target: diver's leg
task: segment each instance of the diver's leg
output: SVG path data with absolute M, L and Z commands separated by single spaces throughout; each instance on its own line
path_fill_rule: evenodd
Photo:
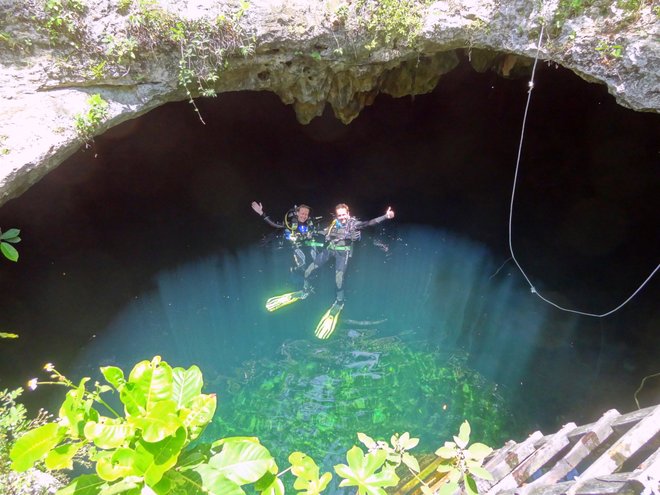
M 311 290 L 311 284 L 309 278 L 316 269 L 324 265 L 328 261 L 329 257 L 329 250 L 324 249 L 317 255 L 315 260 L 309 264 L 304 273 L 304 285 L 303 290 L 307 292 L 307 291 Z
M 349 251 L 342 251 L 340 252 L 336 252 L 335 259 L 335 272 L 336 294 L 336 302 L 339 304 L 343 304 L 344 300 L 344 280 L 349 258 Z

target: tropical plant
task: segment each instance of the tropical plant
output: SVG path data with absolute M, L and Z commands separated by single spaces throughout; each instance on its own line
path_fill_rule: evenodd
M 32 429 L 44 424 L 48 419 L 47 413 L 43 410 L 39 412 L 36 418 L 31 420 L 27 419 L 27 412 L 25 406 L 17 401 L 23 393 L 22 387 L 14 390 L 0 390 L 0 493 L 6 494 L 33 493 L 37 475 L 35 470 L 19 473 L 11 471 L 11 461 L 9 455 L 11 447 L 16 439 Z M 51 487 L 60 485 L 59 480 L 51 478 Z M 43 476 L 39 476 L 39 480 L 43 481 Z
M 475 477 L 489 480 L 493 479 L 492 474 L 482 466 L 484 459 L 492 452 L 491 448 L 481 443 L 474 443 L 468 447 L 471 430 L 469 423 L 465 420 L 460 428 L 458 436 L 454 436 L 454 442 L 447 442 L 434 453 L 442 459 L 436 471 L 446 474 L 446 481 L 440 490 L 438 495 L 450 495 L 458 490 L 461 479 L 465 490 L 469 495 L 478 494 Z
M 202 393 L 203 377 L 198 367 L 173 368 L 158 356 L 149 361 L 143 361 L 135 365 L 127 378 L 120 368 L 113 366 L 100 368 L 106 384 L 96 383 L 88 390 L 89 376 L 76 384 L 61 374 L 49 363 L 43 368 L 51 375 L 48 381 L 30 380 L 29 387 L 33 389 L 44 383 L 63 385 L 69 389 L 59 411 L 57 420 L 43 424 L 23 434 L 13 445 L 10 452 L 12 470 L 23 472 L 40 462 L 49 470 L 71 469 L 79 452 L 85 448 L 95 467 L 95 474 L 85 474 L 76 478 L 57 494 L 113 495 L 164 494 L 183 495 L 205 493 L 212 495 L 244 495 L 246 484 L 261 495 L 283 495 L 286 489 L 280 477 L 289 471 L 295 478 L 293 487 L 301 495 L 318 495 L 326 489 L 333 476 L 327 472 L 322 474 L 313 459 L 301 452 L 294 452 L 288 458 L 290 466 L 281 472 L 269 451 L 254 437 L 229 437 L 206 443 L 200 441 L 200 436 L 213 417 L 216 407 L 216 395 Z M 414 471 L 420 471 L 417 462 L 407 451 L 417 445 L 418 440 L 406 433 L 392 436 L 390 445 L 361 433 L 357 437 L 371 449 L 366 453 L 359 447 L 353 446 L 346 455 L 347 464 L 334 465 L 335 472 L 342 478 L 340 487 L 355 487 L 357 495 L 385 495 L 385 487 L 395 486 L 400 481 L 395 469 L 403 463 Z M 455 456 L 448 459 L 466 480 L 472 474 L 483 475 L 473 464 L 484 451 L 473 447 L 464 452 L 469 432 L 462 425 Z M 106 401 L 103 395 L 114 392 L 118 397 Z
M 3 232 L 0 228 L 0 251 L 8 260 L 16 262 L 19 257 L 19 253 L 13 245 L 18 243 L 21 241 L 20 234 L 20 230 L 15 228 L 11 228 Z
M 100 94 L 93 94 L 87 99 L 88 109 L 84 112 L 75 115 L 74 118 L 76 131 L 81 139 L 86 143 L 92 140 L 95 132 L 108 115 L 108 103 L 102 98 Z

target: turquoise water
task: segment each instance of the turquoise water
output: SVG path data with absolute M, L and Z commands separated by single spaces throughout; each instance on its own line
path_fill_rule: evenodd
M 542 399 L 553 392 L 537 390 L 534 377 L 539 371 L 533 362 L 543 328 L 547 325 L 547 308 L 525 292 L 510 270 L 497 270 L 486 249 L 436 229 L 390 225 L 387 230 L 374 230 L 362 240 L 350 262 L 346 285 L 347 303 L 335 333 L 327 342 L 316 339 L 313 334 L 317 321 L 334 299 L 334 270 L 327 265 L 315 280 L 313 296 L 269 314 L 263 304 L 269 296 L 296 288 L 288 273 L 289 252 L 274 245 L 256 245 L 235 253 L 206 257 L 157 274 L 153 289 L 138 295 L 79 355 L 74 375 L 94 374 L 99 366 L 111 364 L 129 368 L 137 361 L 159 355 L 174 366 L 200 365 L 205 377 L 205 390 L 218 395 L 218 412 L 206 436 L 258 435 L 283 465 L 289 452 L 302 449 L 329 470 L 356 441 L 357 431 L 388 440 L 392 433 L 406 431 L 423 439 L 417 451 L 430 452 L 455 433 L 464 418 L 473 424 L 473 438 L 495 446 L 529 431 L 531 418 L 548 406 Z M 569 355 L 552 373 L 576 372 Z M 581 393 L 578 386 L 565 395 Z

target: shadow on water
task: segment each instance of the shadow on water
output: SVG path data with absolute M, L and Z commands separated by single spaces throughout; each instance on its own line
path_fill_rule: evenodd
M 519 437 L 539 423 L 553 426 L 571 401 L 587 393 L 589 379 L 558 388 L 569 377 L 582 376 L 592 364 L 575 359 L 575 353 L 564 349 L 541 368 L 535 356 L 548 347 L 542 336 L 550 324 L 547 308 L 526 292 L 519 277 L 498 268 L 485 248 L 435 228 L 390 225 L 363 238 L 350 263 L 347 281 L 347 303 L 335 334 L 326 342 L 312 336 L 317 320 L 334 298 L 333 271 L 328 265 L 314 281 L 315 293 L 307 299 L 270 314 L 264 308 L 265 298 L 296 287 L 288 277 L 289 251 L 271 246 L 246 248 L 234 254 L 209 256 L 156 274 L 154 288 L 137 295 L 79 355 L 73 375 L 95 374 L 98 366 L 110 364 L 126 367 L 157 354 L 177 367 L 198 364 L 205 374 L 206 391 L 219 395 L 218 418 L 208 433 L 215 435 L 258 435 L 278 457 L 300 448 L 323 460 L 329 466 L 354 443 L 357 430 L 386 439 L 394 432 L 408 431 L 423 438 L 423 446 L 432 450 L 456 430 L 463 419 L 469 419 L 477 437 L 497 445 L 512 436 Z

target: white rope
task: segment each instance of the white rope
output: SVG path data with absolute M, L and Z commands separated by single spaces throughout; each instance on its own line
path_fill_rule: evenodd
M 560 310 L 581 315 L 602 318 L 612 314 L 620 309 L 635 297 L 640 290 L 646 285 L 660 268 L 660 263 L 656 267 L 641 285 L 625 300 L 613 309 L 602 314 L 590 313 L 563 307 L 548 299 L 538 292 L 517 260 L 513 250 L 512 235 L 512 225 L 513 209 L 516 189 L 526 123 L 531 97 L 532 91 L 534 87 L 534 77 L 541 47 L 541 43 L 544 30 L 544 23 L 542 22 L 536 53 L 529 85 L 528 95 L 523 118 L 515 170 L 510 206 L 508 235 L 509 247 L 511 258 L 526 280 L 530 287 L 531 292 L 536 295 L 542 300 Z

